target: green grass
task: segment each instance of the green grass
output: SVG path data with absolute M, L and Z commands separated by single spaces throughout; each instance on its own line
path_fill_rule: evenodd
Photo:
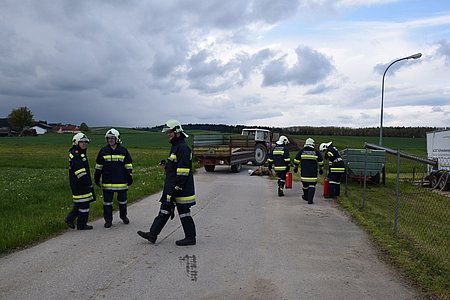
M 357 222 L 364 226 L 379 246 L 382 251 L 388 254 L 394 264 L 402 268 L 408 276 L 427 292 L 432 295 L 438 295 L 439 298 L 448 299 L 450 292 L 450 263 L 449 258 L 450 224 L 449 220 L 450 212 L 449 199 L 426 188 L 415 186 L 405 181 L 400 184 L 398 238 L 394 237 L 395 183 L 395 175 L 388 174 L 386 186 L 378 185 L 367 185 L 365 208 L 361 209 L 362 187 L 357 183 L 349 183 L 347 197 L 341 192 L 340 204 L 350 212 Z
M 72 207 L 71 192 L 68 180 L 68 150 L 71 144 L 72 134 L 47 134 L 42 136 L 32 137 L 22 137 L 0 138 L 0 192 L 2 196 L 0 206 L 0 253 L 6 253 L 16 248 L 26 246 L 61 232 L 65 230 L 64 218 Z M 169 146 L 166 135 L 160 133 L 131 131 L 123 136 L 124 146 L 128 148 L 133 158 L 134 174 L 134 182 L 128 193 L 129 204 L 162 189 L 164 177 L 163 171 L 158 167 L 159 160 L 167 158 Z M 91 133 L 88 137 L 92 140 L 88 148 L 88 157 L 93 174 L 95 159 L 99 149 L 104 146 L 104 134 Z M 90 220 L 102 217 L 102 191 L 95 186 L 97 201 L 91 204 Z

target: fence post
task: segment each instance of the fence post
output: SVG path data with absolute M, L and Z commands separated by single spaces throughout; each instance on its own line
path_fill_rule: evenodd
M 398 220 L 399 200 L 399 195 L 400 175 L 400 152 L 397 148 L 397 172 L 396 183 L 395 202 L 394 221 L 394 236 L 396 240 L 398 236 Z
M 365 149 L 365 153 L 364 170 L 364 181 L 363 194 L 362 205 L 362 209 L 366 208 L 365 207 L 366 195 L 366 189 L 367 175 L 366 177 L 367 171 L 367 155 L 368 151 L 366 147 Z

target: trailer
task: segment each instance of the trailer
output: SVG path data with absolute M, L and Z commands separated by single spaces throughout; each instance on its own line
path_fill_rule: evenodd
M 208 134 L 207 134 L 202 135 L 194 135 L 193 138 L 192 151 L 193 155 L 205 169 L 208 172 L 213 172 L 216 165 L 227 165 L 231 166 L 231 170 L 234 174 L 240 171 L 242 165 L 255 160 L 255 147 L 256 143 L 254 138 L 249 136 L 241 135 Z
M 427 154 L 428 158 L 437 161 L 436 165 L 429 167 L 428 172 L 428 176 L 425 178 L 429 181 L 432 188 L 437 189 L 444 191 L 450 190 L 450 130 L 443 130 L 441 131 L 436 131 L 427 133 Z

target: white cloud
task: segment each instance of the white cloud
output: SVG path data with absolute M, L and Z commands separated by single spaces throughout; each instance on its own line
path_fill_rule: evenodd
M 192 0 L 156 2 L 124 1 L 21 1 L 3 0 L 0 15 L 0 115 L 7 116 L 13 107 L 28 106 L 37 118 L 78 124 L 85 121 L 88 125 L 149 126 L 161 124 L 168 118 L 177 118 L 186 123 L 207 122 L 277 126 L 304 125 L 377 126 L 379 117 L 381 74 L 394 59 L 417 52 L 424 53 L 420 60 L 403 62 L 393 65 L 386 77 L 386 127 L 402 119 L 405 126 L 426 123 L 431 126 L 440 126 L 448 120 L 450 89 L 447 82 L 450 59 L 448 32 L 450 11 L 437 11 L 431 15 L 420 15 L 420 11 L 415 12 L 419 17 L 408 17 L 384 19 L 370 17 L 370 8 L 390 7 L 400 1 L 323 0 L 197 1 Z M 358 8 L 367 15 L 367 22 L 347 20 L 341 12 Z M 417 111 L 427 112 L 418 120 Z

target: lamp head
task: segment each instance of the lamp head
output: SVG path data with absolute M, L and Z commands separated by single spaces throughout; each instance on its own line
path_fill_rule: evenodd
M 418 53 L 414 54 L 408 57 L 408 59 L 417 59 L 421 57 L 423 55 L 421 53 Z

